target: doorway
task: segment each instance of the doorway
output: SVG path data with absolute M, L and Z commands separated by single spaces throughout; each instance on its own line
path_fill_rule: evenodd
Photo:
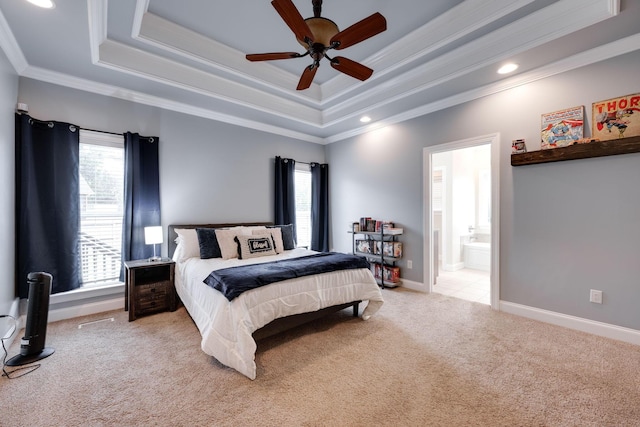
M 491 305 L 494 309 L 498 309 L 499 297 L 499 143 L 499 133 L 485 136 L 447 143 L 425 148 L 423 157 L 424 193 L 423 205 L 425 238 L 424 243 L 425 289 L 429 292 L 438 292 Z

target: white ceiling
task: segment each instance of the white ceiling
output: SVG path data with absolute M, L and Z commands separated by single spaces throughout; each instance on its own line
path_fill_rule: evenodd
M 535 80 L 640 49 L 640 0 L 348 0 L 323 0 L 322 15 L 335 21 L 341 30 L 377 11 L 386 17 L 388 30 L 338 53 L 376 70 L 365 83 L 337 72 L 324 59 L 311 87 L 304 91 L 295 91 L 300 74 L 310 62 L 309 57 L 267 62 L 248 62 L 244 54 L 303 50 L 268 0 L 238 0 L 225 2 L 205 0 L 57 0 L 53 10 L 40 9 L 22 0 L 0 0 L 0 45 L 19 74 L 36 79 L 318 143 L 331 143 L 378 127 L 401 121 Z M 496 74 L 498 67 L 509 60 L 521 64 L 517 72 L 507 77 Z M 313 16 L 311 0 L 293 0 L 303 17 Z M 367 126 L 358 121 L 364 113 L 374 120 Z

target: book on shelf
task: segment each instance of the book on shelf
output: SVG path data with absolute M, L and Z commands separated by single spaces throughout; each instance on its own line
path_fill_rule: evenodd
M 391 235 L 398 235 L 403 234 L 403 228 L 386 228 L 388 229 L 384 229 L 384 234 Z
M 371 267 L 372 271 L 374 274 L 375 278 L 380 279 L 386 282 L 392 283 L 396 283 L 400 281 L 400 267 L 383 265 L 379 263 L 373 263 Z
M 374 254 L 397 258 L 402 258 L 402 242 L 382 241 L 376 241 Z
M 377 220 L 370 217 L 361 217 L 359 221 L 359 231 L 364 232 L 380 232 L 383 230 L 392 229 L 395 223 L 388 221 Z
M 369 240 L 362 240 L 358 239 L 357 241 L 356 239 L 356 251 L 361 253 L 372 254 L 374 253 L 374 248 L 373 241 Z

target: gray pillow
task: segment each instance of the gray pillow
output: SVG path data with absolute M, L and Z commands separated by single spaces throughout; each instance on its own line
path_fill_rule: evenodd
M 215 233 L 215 229 L 211 228 L 196 228 L 196 233 L 197 233 L 200 251 L 200 259 L 218 258 L 222 258 L 221 250 Z
M 296 248 L 296 244 L 293 229 L 292 223 L 287 225 L 282 225 L 268 226 L 268 228 L 280 228 L 281 230 L 283 242 L 284 250 L 291 250 Z

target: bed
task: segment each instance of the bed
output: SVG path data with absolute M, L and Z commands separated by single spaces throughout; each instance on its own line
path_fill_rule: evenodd
M 202 335 L 201 348 L 205 353 L 253 380 L 256 376 L 255 354 L 257 347 L 256 340 L 333 311 L 353 306 L 355 315 L 367 320 L 384 304 L 381 291 L 369 269 L 354 266 L 341 270 L 298 276 L 244 291 L 231 299 L 225 288 L 217 287 L 219 278 L 236 267 L 266 269 L 300 260 L 309 259 L 320 265 L 320 258 L 325 256 L 350 256 L 339 254 L 319 254 L 303 248 L 291 247 L 290 228 L 263 223 L 201 224 L 169 225 L 168 230 L 168 253 L 176 262 L 175 286 L 177 294 Z M 247 242 L 264 252 L 258 254 L 246 250 Z M 272 243 L 272 248 L 268 251 L 257 243 Z M 359 302 L 365 307 L 359 311 Z

